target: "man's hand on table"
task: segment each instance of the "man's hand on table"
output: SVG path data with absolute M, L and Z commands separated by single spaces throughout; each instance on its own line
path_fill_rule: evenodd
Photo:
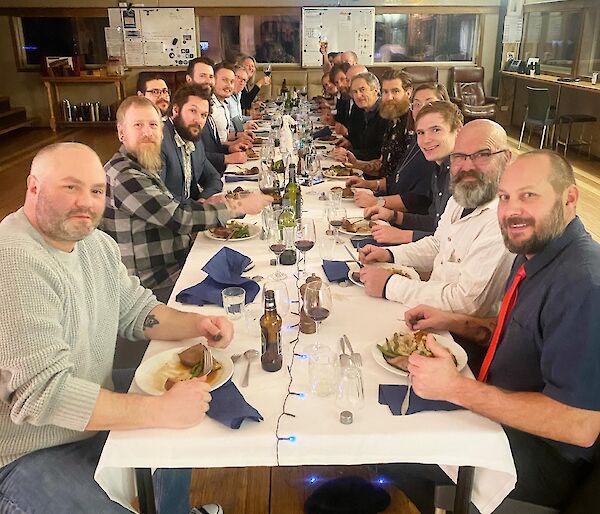
M 244 152 L 249 148 L 252 146 L 251 142 L 245 141 L 237 141 L 235 142 L 229 146 L 229 149 L 230 153 L 240 152 Z
M 273 201 L 273 197 L 260 193 L 254 193 L 235 199 L 229 199 L 225 198 L 225 204 L 234 217 L 245 214 L 259 214 L 265 206 L 270 205 Z
M 334 131 L 338 134 L 344 137 L 348 136 L 348 130 L 346 126 L 338 122 L 336 122 L 334 127 Z
M 332 153 L 332 157 L 337 160 L 341 162 L 346 162 L 347 160 L 346 156 L 348 152 L 345 148 L 337 147 L 333 149 Z
M 376 262 L 392 262 L 392 258 L 391 254 L 387 249 L 383 248 L 373 245 L 366 245 L 359 250 L 359 259 L 361 263 L 366 264 Z
M 250 120 L 245 123 L 244 124 L 244 129 L 252 131 L 253 130 L 258 130 L 259 128 L 258 124 L 254 121 Z
M 383 297 L 385 285 L 392 273 L 391 271 L 384 268 L 365 266 L 360 269 L 360 280 L 364 285 L 366 294 L 375 297 Z
M 357 176 L 351 176 L 350 178 L 346 179 L 345 186 L 348 187 L 354 187 L 369 188 L 368 181 L 365 180 Z
M 357 206 L 363 208 L 371 207 L 376 205 L 377 199 L 374 194 L 368 191 L 355 191 L 354 196 L 354 201 Z
M 400 229 L 392 226 L 376 224 L 371 229 L 371 233 L 373 237 L 378 243 L 389 244 L 404 244 L 412 242 L 413 235 L 412 231 Z
M 427 305 L 422 304 L 406 311 L 404 318 L 405 322 L 409 329 L 414 331 L 419 330 L 450 330 L 452 322 L 452 313 L 435 308 Z
M 337 147 L 348 149 L 352 149 L 352 145 L 350 141 L 344 137 L 342 139 L 335 143 Z
M 433 357 L 427 357 L 413 353 L 409 358 L 408 370 L 411 376 L 412 386 L 416 394 L 422 398 L 433 400 L 448 400 L 457 383 L 461 380 L 461 376 L 458 371 L 452 354 L 444 347 L 435 341 L 433 334 L 429 334 L 427 338 L 427 347 L 433 353 Z
M 224 164 L 241 164 L 246 163 L 248 159 L 247 155 L 245 151 L 238 151 L 231 153 L 224 155 Z
M 229 345 L 233 337 L 234 330 L 233 325 L 226 317 L 220 316 L 205 316 L 199 315 L 196 322 L 196 325 L 199 335 L 207 338 L 208 346 L 219 348 L 224 348 Z
M 371 206 L 364 209 L 363 215 L 365 219 L 376 220 L 381 220 L 389 222 L 393 221 L 395 213 L 393 210 L 380 206 Z
M 206 377 L 201 377 L 188 380 L 180 381 L 174 384 L 172 388 L 163 395 L 156 398 L 159 405 L 155 427 L 172 428 L 185 428 L 195 426 L 203 420 L 209 407 L 209 402 L 211 401 L 210 386 L 206 381 Z

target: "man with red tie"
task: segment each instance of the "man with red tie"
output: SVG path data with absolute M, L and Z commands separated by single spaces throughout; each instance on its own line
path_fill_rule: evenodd
M 517 471 L 517 484 L 510 497 L 538 504 L 562 508 L 589 471 L 600 431 L 600 336 L 600 245 L 590 237 L 576 213 L 578 191 L 570 164 L 553 151 L 537 150 L 521 156 L 509 165 L 500 179 L 498 217 L 507 249 L 517 254 L 497 320 L 475 318 L 420 305 L 406 312 L 406 323 L 414 330 L 440 329 L 490 345 L 477 380 L 467 378 L 458 373 L 450 355 L 429 335 L 428 346 L 435 356 L 431 358 L 414 355 L 408 359 L 414 392 L 423 398 L 449 401 L 503 424 L 509 440 Z M 417 491 L 412 499 L 423 512 L 432 512 L 433 482 L 448 478 L 428 468 L 419 478 L 394 476 L 398 485 L 411 497 L 411 489 Z M 425 495 L 424 474 L 430 479 L 430 496 Z M 389 471 L 395 475 L 400 471 L 403 465 L 394 465 Z

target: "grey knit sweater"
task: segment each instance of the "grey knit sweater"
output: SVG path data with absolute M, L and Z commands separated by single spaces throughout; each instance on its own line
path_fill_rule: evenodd
M 49 246 L 29 222 L 22 209 L 4 218 L 0 224 L 0 467 L 23 455 L 39 449 L 63 444 L 91 437 L 93 433 L 83 431 L 93 411 L 100 388 L 113 389 L 111 375 L 117 331 L 125 338 L 143 339 L 143 323 L 147 315 L 158 303 L 150 291 L 141 287 L 137 278 L 129 276 L 121 260 L 117 245 L 109 236 L 97 230 L 77 244 L 73 252 L 66 253 Z

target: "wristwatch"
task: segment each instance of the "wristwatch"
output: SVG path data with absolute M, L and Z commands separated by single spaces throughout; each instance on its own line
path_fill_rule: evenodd
M 385 198 L 383 197 L 378 197 L 376 206 L 385 207 Z

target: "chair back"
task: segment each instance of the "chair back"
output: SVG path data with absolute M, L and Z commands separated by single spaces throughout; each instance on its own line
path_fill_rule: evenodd
M 549 90 L 546 88 L 538 88 L 527 86 L 528 97 L 527 108 L 527 120 L 536 121 L 543 123 L 548 120 L 550 111 L 550 101 Z
M 456 98 L 466 105 L 475 106 L 481 106 L 485 104 L 485 94 L 483 86 L 484 72 L 483 67 L 451 67 L 450 72 L 451 91 Z
M 600 440 L 596 440 L 595 447 L 594 458 L 592 468 L 587 476 L 582 481 L 580 485 L 575 491 L 566 508 L 562 512 L 565 514 L 586 514 L 597 511 L 600 503 Z
M 433 66 L 410 66 L 402 68 L 402 70 L 408 73 L 411 78 L 413 84 L 413 88 L 423 83 L 433 83 L 438 82 L 438 68 Z

